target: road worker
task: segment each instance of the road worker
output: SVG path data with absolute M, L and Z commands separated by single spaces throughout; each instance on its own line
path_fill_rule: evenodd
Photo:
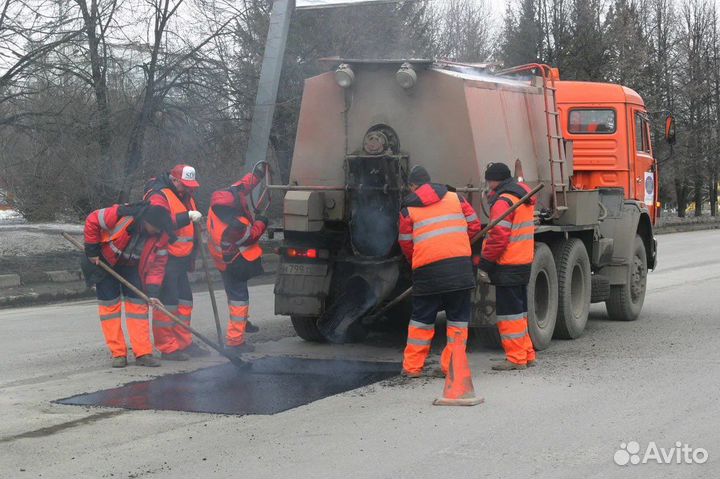
M 495 285 L 497 324 L 506 357 L 505 361 L 491 368 L 495 370 L 502 371 L 524 369 L 535 364 L 536 356 L 528 330 L 527 286 L 534 256 L 534 206 L 536 202 L 534 196 L 529 202 L 521 206 L 490 230 L 483 244 L 481 256 L 479 277 L 486 278 Z M 485 178 L 491 191 L 488 197 L 490 208 L 490 222 L 502 215 L 530 191 L 530 187 L 512 178 L 509 167 L 502 163 L 490 163 L 486 169 Z
M 168 247 L 169 256 L 166 271 L 159 298 L 168 310 L 180 318 L 185 324 L 190 325 L 193 305 L 192 292 L 187 274 L 194 269 L 194 260 L 198 244 L 198 231 L 195 224 L 202 219 L 202 214 L 198 211 L 193 194 L 200 185 L 196 179 L 195 169 L 191 166 L 181 164 L 176 166 L 168 173 L 164 173 L 150 180 L 146 188 L 145 198 L 152 205 L 164 207 L 170 214 L 175 230 L 177 240 Z M 153 314 L 153 333 L 156 347 L 161 351 L 163 359 L 181 361 L 188 360 L 190 356 L 196 357 L 209 355 L 208 351 L 193 343 L 191 332 L 172 322 L 166 314 L 156 310 Z
M 101 261 L 113 267 L 115 271 L 138 289 L 144 289 L 153 302 L 157 302 L 168 259 L 168 243 L 175 239 L 172 222 L 166 209 L 141 203 L 133 205 L 116 205 L 94 211 L 87 217 L 84 231 L 86 256 L 82 265 L 88 285 L 95 284 L 101 323 L 106 342 L 113 358 L 112 367 L 121 368 L 127 366 L 127 347 L 121 324 L 122 308 L 124 304 L 126 323 L 137 365 L 155 367 L 161 364 L 153 355 L 147 304 L 132 291 L 106 272 L 97 266 Z
M 430 174 L 422 167 L 416 166 L 409 175 L 408 182 L 412 192 L 405 198 L 400 215 L 399 232 L 399 243 L 404 254 L 412 266 L 413 290 L 413 309 L 404 356 L 402 374 L 408 377 L 420 377 L 431 348 L 437 313 L 442 310 L 446 310 L 448 343 L 455 340 L 458 333 L 463 344 L 467 342 L 468 325 L 471 315 L 471 293 L 475 286 L 470 239 L 480 231 L 481 225 L 473 208 L 462 196 L 448 190 L 446 186 L 431 182 Z M 448 372 L 450 357 L 450 348 L 446 347 L 441 355 L 441 365 L 444 375 Z
M 226 349 L 238 352 L 249 352 L 254 349 L 252 345 L 246 342 L 245 333 L 258 331 L 256 327 L 249 322 L 249 294 L 247 280 L 263 273 L 261 262 L 262 251 L 258 241 L 267 228 L 268 219 L 257 212 L 252 213 L 248 201 L 248 196 L 262 179 L 264 173 L 257 175 L 250 173 L 228 188 L 213 193 L 207 220 L 208 247 L 216 266 L 221 273 L 228 301 L 229 317 L 226 341 Z

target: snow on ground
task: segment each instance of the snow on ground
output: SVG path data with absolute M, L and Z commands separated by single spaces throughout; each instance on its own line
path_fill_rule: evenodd
M 10 223 L 16 224 L 25 222 L 25 220 L 20 213 L 14 210 L 7 209 L 7 210 L 0 209 L 0 225 Z

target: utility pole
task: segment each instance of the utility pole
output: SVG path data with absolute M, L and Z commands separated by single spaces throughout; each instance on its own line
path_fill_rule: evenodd
M 280 78 L 291 18 L 295 8 L 295 0 L 275 0 L 272 7 L 268 33 L 266 41 L 257 93 L 253 114 L 248 148 L 245 158 L 245 170 L 249 171 L 257 161 L 266 160 L 269 138 L 272 126 Z

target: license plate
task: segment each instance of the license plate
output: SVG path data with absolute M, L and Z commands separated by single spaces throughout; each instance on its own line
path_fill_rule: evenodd
M 280 269 L 280 273 L 288 275 L 298 275 L 321 276 L 325 276 L 327 272 L 327 265 L 323 264 L 311 264 L 289 263 L 282 263 Z

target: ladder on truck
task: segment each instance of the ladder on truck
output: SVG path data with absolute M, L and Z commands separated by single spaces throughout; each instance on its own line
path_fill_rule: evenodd
M 543 84 L 544 113 L 545 111 L 548 152 L 548 158 L 552 188 L 554 216 L 559 217 L 567 208 L 567 198 L 568 184 L 565 180 L 566 157 L 562 133 L 561 123 L 556 94 L 557 90 L 555 83 L 558 76 L 550 66 L 542 64 L 526 64 L 495 73 L 499 75 L 504 75 L 538 71 Z

